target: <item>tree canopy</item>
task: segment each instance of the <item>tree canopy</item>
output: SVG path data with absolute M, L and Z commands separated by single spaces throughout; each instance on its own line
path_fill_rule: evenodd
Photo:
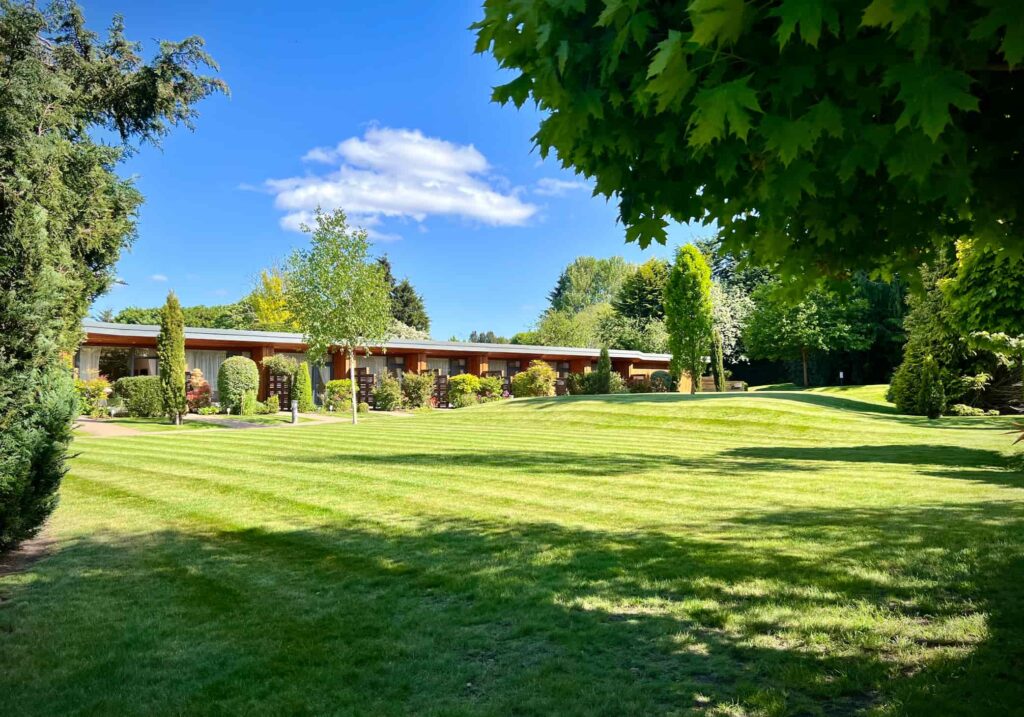
M 430 322 L 423 300 L 407 277 L 400 281 L 396 279 L 392 271 L 391 263 L 387 256 L 381 256 L 377 261 L 383 272 L 386 283 L 389 288 L 392 316 L 399 323 L 425 333 L 429 336 Z
M 1022 155 L 1020 66 L 1024 60 L 1024 5 L 1017 0 L 820 0 L 695 0 L 670 4 L 656 0 L 572 0 L 536 2 L 485 0 L 483 17 L 475 26 L 478 52 L 490 52 L 515 78 L 494 89 L 494 100 L 519 106 L 531 99 L 546 114 L 534 138 L 543 157 L 554 151 L 563 165 L 594 179 L 596 193 L 617 198 L 628 241 L 665 243 L 667 219 L 718 224 L 726 248 L 758 265 L 775 266 L 785 278 L 807 281 L 863 268 L 887 276 L 896 270 L 913 272 L 939 248 L 966 234 L 984 245 L 1023 253 L 1024 192 L 1019 189 Z
M 551 308 L 557 311 L 579 312 L 589 306 L 612 301 L 618 293 L 624 281 L 633 272 L 633 266 L 621 257 L 596 258 L 591 256 L 582 256 L 577 258 L 564 269 L 560 275 L 555 287 L 549 295 Z
M 389 290 L 383 266 L 369 255 L 370 243 L 365 229 L 349 229 L 344 211 L 324 212 L 318 209 L 315 216 L 315 226 L 302 226 L 310 235 L 310 248 L 295 250 L 289 258 L 286 269 L 288 277 L 287 306 L 304 335 L 310 356 L 324 359 L 332 346 L 341 347 L 347 354 L 351 372 L 354 366 L 355 349 L 367 350 L 387 342 L 393 323 Z M 354 375 L 352 385 L 352 422 L 357 423 Z
M 694 245 L 688 244 L 679 248 L 666 285 L 664 294 L 665 318 L 672 357 L 671 364 L 672 370 L 677 379 L 684 372 L 688 373 L 691 381 L 691 393 L 696 393 L 699 389 L 713 333 L 713 318 L 710 292 L 711 286 L 711 272 L 704 255 Z
M 131 180 L 119 177 L 115 169 L 136 142 L 156 143 L 176 125 L 192 126 L 198 101 L 227 87 L 219 80 L 201 73 L 214 65 L 198 36 L 160 44 L 152 61 L 143 61 L 138 44 L 125 38 L 123 21 L 116 17 L 104 39 L 88 29 L 79 7 L 67 1 L 40 8 L 35 3 L 0 0 L 0 189 L 0 457 L 0 550 L 8 549 L 35 532 L 55 505 L 76 405 L 74 386 L 62 357 L 76 348 L 88 306 L 112 284 L 115 262 L 134 236 L 136 212 L 143 199 Z
M 624 316 L 633 319 L 641 320 L 664 319 L 664 291 L 669 278 L 670 262 L 661 259 L 653 258 L 638 267 L 623 282 L 621 288 L 613 302 L 615 309 Z

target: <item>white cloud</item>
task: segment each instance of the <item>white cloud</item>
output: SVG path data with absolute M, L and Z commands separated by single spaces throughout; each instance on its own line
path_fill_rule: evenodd
M 165 275 L 157 273 L 159 274 L 154 274 L 150 276 L 150 280 L 157 282 L 164 282 L 168 281 L 168 277 Z
M 489 175 L 490 167 L 485 157 L 472 145 L 460 145 L 423 135 L 420 131 L 372 127 L 363 136 L 346 139 L 334 147 L 321 147 L 310 150 L 303 158 L 307 162 L 335 165 L 339 168 L 329 173 L 268 180 L 265 186 L 276 195 L 275 205 L 286 213 L 280 223 L 285 229 L 298 230 L 302 223 L 309 223 L 316 207 L 345 209 L 354 223 L 366 227 L 373 240 L 385 241 L 401 238 L 374 229 L 382 218 L 399 218 L 422 222 L 431 215 L 456 216 L 494 226 L 522 225 L 536 213 L 537 207 L 520 199 L 517 192 L 503 187 L 501 178 Z
M 538 180 L 534 189 L 535 194 L 547 196 L 562 196 L 570 191 L 589 189 L 588 184 L 583 181 L 577 180 L 564 180 L 552 178 L 543 178 Z

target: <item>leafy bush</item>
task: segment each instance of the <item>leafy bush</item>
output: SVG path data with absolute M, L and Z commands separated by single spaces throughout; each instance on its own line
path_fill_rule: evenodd
M 366 402 L 360 402 L 357 406 L 358 413 L 364 414 L 370 412 L 370 405 Z
M 599 394 L 604 394 L 611 393 L 611 387 L 612 365 L 607 347 L 602 347 L 600 351 L 599 358 L 595 370 L 588 377 L 591 383 L 592 393 Z
M 259 403 L 256 397 L 256 392 L 253 390 L 246 390 L 243 394 L 240 406 L 240 414 L 244 416 L 256 415 L 259 411 Z
M 346 410 L 350 406 L 352 385 L 350 379 L 337 379 L 329 381 L 325 386 L 324 399 L 324 406 L 327 410 L 338 411 Z
M 448 396 L 449 404 L 454 408 L 463 407 L 477 402 L 476 399 L 481 386 L 479 377 L 471 374 L 461 374 L 449 378 L 448 385 Z M 473 400 L 468 399 L 471 395 Z
M 265 403 L 266 409 L 266 413 L 271 414 L 277 414 L 280 410 L 280 406 L 279 397 L 276 395 L 272 395 L 267 398 Z
M 492 377 L 481 377 L 479 381 L 479 389 L 478 394 L 481 400 L 487 402 L 501 400 L 503 392 L 503 383 L 500 377 L 490 376 Z
M 87 414 L 93 417 L 100 417 L 104 415 L 104 406 L 108 395 L 111 391 L 111 384 L 104 375 L 96 378 L 84 381 L 80 379 L 75 379 L 75 387 L 77 391 L 79 400 L 79 409 L 82 414 Z
M 190 390 L 186 393 L 186 398 L 189 411 L 197 413 L 199 409 L 210 405 L 212 401 L 212 395 L 211 388 L 200 369 L 192 369 L 190 377 Z
M 629 391 L 626 380 L 617 372 L 612 372 L 609 376 L 607 394 L 619 394 L 628 393 Z
M 230 413 L 237 413 L 241 410 L 242 399 L 246 391 L 251 391 L 255 394 L 258 390 L 260 378 L 258 368 L 255 362 L 244 356 L 234 356 L 226 359 L 221 365 L 218 377 L 218 388 L 220 405 Z
M 220 408 L 216 406 L 211 405 L 207 406 L 201 407 L 196 411 L 198 415 L 216 415 L 220 413 Z
M 543 360 L 533 360 L 528 369 L 517 374 L 512 379 L 512 392 L 515 397 L 553 396 L 555 392 L 556 373 L 552 367 Z
M 948 415 L 957 416 L 970 416 L 974 417 L 979 416 L 996 416 L 1001 415 L 999 411 L 995 409 L 986 410 L 981 408 L 959 403 L 949 407 L 947 411 Z
M 313 398 L 312 381 L 309 366 L 307 362 L 302 362 L 295 376 L 294 383 L 293 399 L 298 401 L 298 410 L 302 413 L 310 413 L 316 411 L 316 406 Z
M 461 408 L 466 407 L 480 403 L 480 399 L 478 395 L 474 393 L 458 393 L 453 395 L 449 394 L 449 406 L 453 408 Z
M 629 383 L 628 387 L 629 393 L 650 393 L 655 391 L 651 379 L 648 377 L 641 377 L 643 378 L 636 379 Z
M 413 373 L 404 373 L 402 377 L 402 391 L 407 405 L 411 408 L 419 408 L 430 407 L 436 378 L 430 373 L 417 374 Z
M 677 385 L 670 372 L 663 370 L 652 371 L 651 378 L 652 385 L 659 383 L 665 388 L 660 390 L 671 392 L 676 391 Z
M 588 393 L 589 385 L 587 378 L 589 374 L 579 373 L 570 373 L 566 378 L 566 390 L 571 395 L 583 395 Z
M 402 393 L 401 386 L 396 378 L 390 375 L 384 375 L 374 389 L 374 396 L 376 410 L 391 411 L 402 408 Z
M 261 364 L 273 375 L 288 376 L 294 379 L 299 369 L 299 362 L 290 356 L 279 354 L 275 354 L 262 359 Z
M 128 415 L 134 417 L 158 417 L 164 415 L 161 383 L 158 376 L 134 376 L 119 378 L 114 385 L 114 391 L 124 402 Z

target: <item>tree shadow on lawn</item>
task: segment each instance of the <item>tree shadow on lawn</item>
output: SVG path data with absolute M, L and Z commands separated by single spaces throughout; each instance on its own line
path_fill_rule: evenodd
M 756 514 L 734 520 L 729 540 L 649 532 L 602 532 L 555 525 L 449 520 L 394 526 L 387 534 L 372 526 L 331 526 L 282 532 L 259 529 L 94 536 L 67 543 L 54 556 L 34 566 L 19 586 L 0 590 L 1 714 L 103 713 L 628 714 L 788 714 L 855 715 L 883 706 L 908 714 L 1006 714 L 1024 700 L 1021 672 L 1024 629 L 1018 592 L 1024 537 L 1024 505 L 993 502 L 921 509 L 816 511 Z M 957 624 L 987 615 L 988 636 L 957 632 Z M 750 544 L 767 536 L 778 543 L 778 550 Z
M 642 454 L 628 453 L 595 455 L 586 453 L 536 450 L 485 450 L 479 452 L 467 451 L 360 453 L 335 453 L 318 456 L 303 456 L 295 462 L 302 464 L 327 464 L 340 466 L 413 467 L 437 470 L 440 463 L 452 473 L 467 469 L 477 471 L 497 470 L 553 476 L 565 475 L 583 477 L 619 476 L 670 471 L 684 471 L 690 473 L 709 473 L 733 476 L 768 471 L 813 471 L 815 466 L 796 464 L 784 465 L 770 456 L 763 459 L 718 454 L 696 458 L 684 458 L 670 454 Z
M 740 447 L 724 451 L 718 455 L 727 460 L 751 460 L 776 463 L 789 469 L 795 468 L 794 462 L 838 462 L 919 465 L 927 468 L 926 473 L 938 477 L 974 480 L 1012 487 L 1024 487 L 1024 473 L 1017 469 L 1019 463 L 998 451 L 947 445 L 912 444 L 894 444 L 896 445 Z

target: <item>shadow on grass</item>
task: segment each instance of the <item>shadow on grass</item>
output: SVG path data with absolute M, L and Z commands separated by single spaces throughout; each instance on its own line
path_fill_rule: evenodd
M 618 714 L 704 714 L 737 708 L 736 714 L 861 714 L 882 706 L 907 714 L 1007 714 L 1024 700 L 1021 668 L 1024 630 L 1018 591 L 1024 539 L 1024 507 L 1010 503 L 912 510 L 836 510 L 760 514 L 734 520 L 729 539 L 569 529 L 559 525 L 450 520 L 392 526 L 333 526 L 278 532 L 250 529 L 199 534 L 167 531 L 135 536 L 101 535 L 65 544 L 16 589 L 2 588 L 0 710 L 3 714 L 107 713 Z M 971 620 L 987 619 L 987 636 L 960 627 Z M 753 547 L 751 540 L 775 540 L 785 551 Z
M 296 461 L 302 464 L 325 464 L 345 466 L 376 466 L 389 468 L 420 467 L 436 471 L 441 463 L 448 472 L 499 470 L 550 476 L 566 475 L 584 477 L 618 476 L 661 471 L 684 471 L 694 473 L 715 473 L 733 475 L 774 470 L 799 471 L 813 471 L 814 466 L 795 464 L 784 466 L 771 457 L 759 459 L 753 457 L 720 455 L 690 459 L 668 454 L 642 454 L 630 453 L 593 455 L 576 452 L 533 450 L 505 450 L 501 451 L 461 452 L 443 452 L 336 453 L 319 456 L 304 456 Z
M 946 445 L 912 444 L 889 445 L 790 447 L 739 447 L 724 451 L 718 455 L 727 460 L 752 460 L 770 464 L 774 462 L 777 470 L 795 468 L 794 461 L 812 461 L 920 465 L 928 469 L 927 473 L 938 477 L 959 478 L 1015 487 L 1024 487 L 1024 474 L 1018 470 L 1015 462 L 997 451 Z

